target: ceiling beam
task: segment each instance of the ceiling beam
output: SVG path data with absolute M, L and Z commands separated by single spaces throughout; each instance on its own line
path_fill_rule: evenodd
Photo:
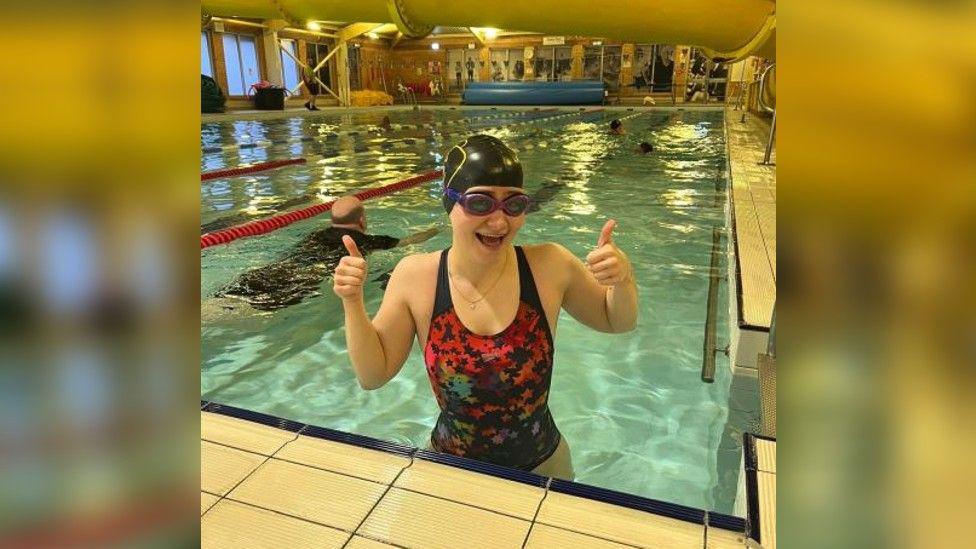
M 392 41 L 390 47 L 391 50 L 396 47 L 397 44 L 404 38 L 404 34 L 403 33 L 398 31 L 396 35 Z
M 485 47 L 485 43 L 483 38 L 472 28 L 471 27 L 467 27 L 468 31 L 474 36 L 480 48 L 481 47 Z
M 337 39 L 341 42 L 348 41 L 361 35 L 370 32 L 375 32 L 379 29 L 385 26 L 385 24 L 369 23 L 354 23 L 340 29 L 336 33 Z

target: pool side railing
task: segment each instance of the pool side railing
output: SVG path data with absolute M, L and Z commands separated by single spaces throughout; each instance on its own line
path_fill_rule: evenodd
M 702 381 L 709 383 L 714 382 L 715 374 L 716 352 L 720 351 L 716 346 L 716 331 L 718 304 L 718 291 L 721 278 L 719 274 L 721 231 L 719 227 L 714 227 L 712 233 L 712 243 L 710 257 L 709 282 L 706 309 L 706 319 L 704 331 L 701 377 Z M 721 351 L 728 353 L 727 348 Z

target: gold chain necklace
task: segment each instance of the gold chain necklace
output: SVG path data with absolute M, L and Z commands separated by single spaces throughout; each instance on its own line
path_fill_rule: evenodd
M 510 256 L 507 253 L 505 263 L 499 274 L 487 290 L 482 293 L 481 297 L 474 300 L 472 300 L 465 295 L 454 281 L 454 276 L 448 268 L 449 279 L 452 286 L 464 300 L 468 302 L 470 309 L 475 309 L 478 303 L 485 299 L 487 297 L 497 284 L 507 268 Z M 475 288 L 477 290 L 476 285 Z

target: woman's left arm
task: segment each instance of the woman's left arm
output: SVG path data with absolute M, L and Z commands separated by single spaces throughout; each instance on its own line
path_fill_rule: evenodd
M 590 253 L 583 264 L 564 248 L 560 247 L 566 256 L 570 271 L 562 306 L 575 318 L 584 324 L 598 331 L 616 333 L 631 331 L 636 327 L 638 297 L 630 259 L 612 242 L 612 232 L 617 223 L 613 219 L 605 224 L 598 241 L 597 248 Z

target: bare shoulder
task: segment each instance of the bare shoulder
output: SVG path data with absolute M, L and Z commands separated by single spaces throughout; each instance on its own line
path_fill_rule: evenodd
M 410 277 L 419 276 L 423 276 L 430 273 L 436 273 L 440 257 L 441 251 L 427 253 L 411 254 L 401 259 L 394 270 L 394 276 Z
M 431 312 L 436 291 L 437 273 L 440 255 L 440 251 L 428 253 L 412 254 L 400 260 L 393 272 L 386 291 L 386 295 L 391 297 L 394 302 L 404 303 L 414 315 L 414 321 L 419 323 L 424 318 L 429 318 Z
M 439 251 L 437 252 L 412 254 L 402 258 L 394 269 L 386 293 L 394 292 L 405 297 L 428 293 L 435 288 L 440 255 Z
M 561 265 L 575 258 L 569 250 L 560 244 L 549 242 L 547 243 L 521 246 L 531 264 L 548 264 L 554 262 Z
M 522 246 L 534 274 L 543 274 L 551 280 L 566 281 L 571 276 L 573 263 L 579 260 L 563 245 L 551 242 L 541 244 Z

